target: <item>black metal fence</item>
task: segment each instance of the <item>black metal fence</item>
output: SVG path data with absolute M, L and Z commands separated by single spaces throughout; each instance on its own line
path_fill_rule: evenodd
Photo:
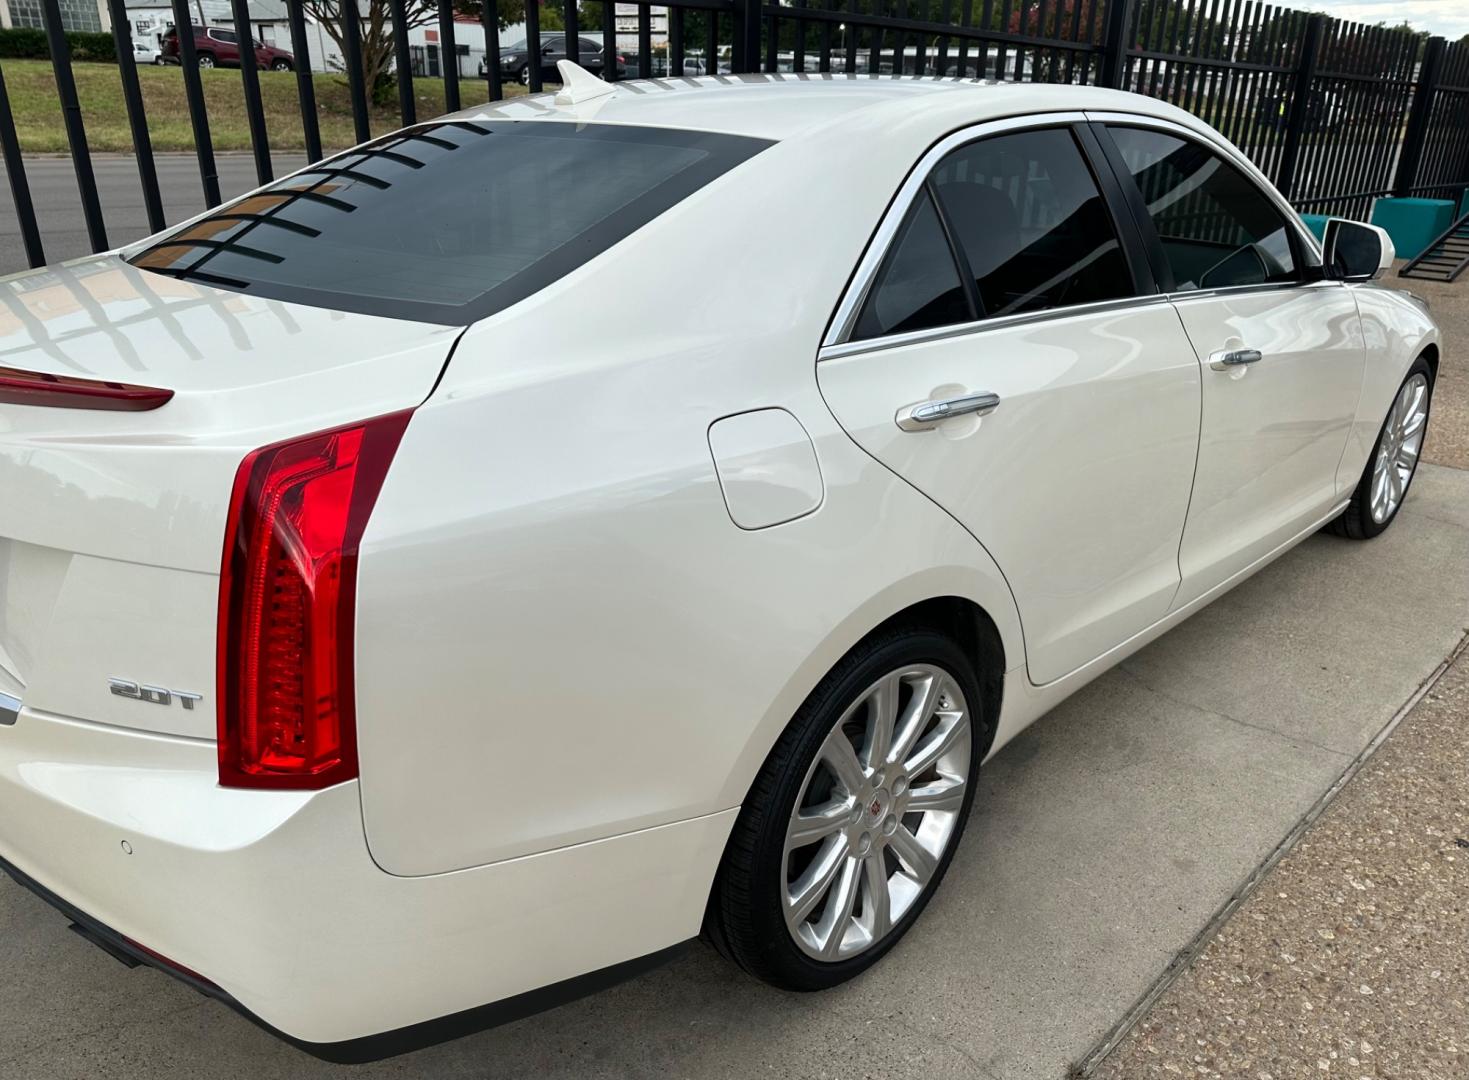
M 1391 194 L 1457 197 L 1469 184 L 1469 45 L 1307 14 L 1252 0 L 672 0 L 668 5 L 595 3 L 528 1 L 517 55 L 541 57 L 544 43 L 563 40 L 567 59 L 592 61 L 608 79 L 756 72 L 893 76 L 920 75 L 1099 84 L 1162 98 L 1196 114 L 1229 136 L 1301 209 L 1365 217 L 1373 198 Z M 371 94 L 364 72 L 363 35 L 381 23 L 390 29 L 398 117 L 404 126 L 418 122 L 414 81 L 425 77 L 427 48 L 410 43 L 408 0 L 356 0 L 328 8 L 342 50 L 356 139 L 372 137 Z M 437 11 L 434 76 L 441 80 L 448 111 L 462 103 L 462 38 L 483 49 L 487 100 L 541 90 L 549 72 L 533 60 L 510 72 L 503 63 L 497 0 L 484 0 L 474 25 L 457 20 L 447 1 Z M 57 0 L 41 0 L 60 101 L 91 247 L 100 251 L 109 245 Z M 134 68 L 125 0 L 108 0 L 119 58 L 119 89 L 126 108 L 149 225 L 156 231 L 166 224 L 138 77 Z M 205 202 L 216 206 L 221 197 L 188 0 L 170 0 L 178 33 L 181 71 Z M 0 148 L 28 261 L 39 266 L 46 256 L 0 66 Z M 313 162 L 323 157 L 305 2 L 286 0 L 306 156 Z M 258 72 L 248 63 L 241 71 L 241 102 L 259 181 L 272 180 L 271 148 Z M 242 42 L 252 37 L 246 0 L 231 0 L 233 27 Z M 596 57 L 582 56 L 586 39 L 599 45 Z

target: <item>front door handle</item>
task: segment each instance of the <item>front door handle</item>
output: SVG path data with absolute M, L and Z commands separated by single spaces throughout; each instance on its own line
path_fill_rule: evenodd
M 1241 366 L 1255 363 L 1261 360 L 1263 355 L 1260 350 L 1247 348 L 1216 353 L 1211 356 L 1210 365 L 1214 370 L 1226 371 Z
M 983 416 L 995 410 L 1002 401 L 997 394 L 990 392 L 974 392 L 949 398 L 925 401 L 899 410 L 895 418 L 897 425 L 904 431 L 924 431 L 941 421 L 956 416 L 971 414 Z

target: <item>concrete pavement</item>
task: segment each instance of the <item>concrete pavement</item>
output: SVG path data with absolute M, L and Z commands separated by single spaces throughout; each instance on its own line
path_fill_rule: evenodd
M 635 1078 L 862 1077 L 1057 1079 L 1120 1017 L 1462 637 L 1469 602 L 1469 473 L 1425 465 L 1393 530 L 1371 544 L 1318 535 L 1066 703 L 1015 741 L 981 775 L 975 815 L 947 880 L 915 931 L 877 969 L 835 992 L 803 997 L 754 984 L 701 945 L 692 945 L 670 966 L 600 995 L 504 1028 L 352 1072 L 356 1076 Z M 0 888 L 0 1076 L 317 1078 L 349 1074 L 303 1056 L 154 971 L 127 971 L 66 930 L 63 919 L 7 881 Z
M 1132 1033 L 1094 1074 L 1095 1080 L 1163 1080 L 1180 1076 L 1284 1080 L 1310 1074 L 1369 1080 L 1394 1077 L 1453 1078 L 1469 1074 L 1469 911 L 1463 901 L 1469 850 L 1469 750 L 1462 727 L 1469 710 L 1469 652 L 1464 652 L 1302 840 L 1277 866 Z

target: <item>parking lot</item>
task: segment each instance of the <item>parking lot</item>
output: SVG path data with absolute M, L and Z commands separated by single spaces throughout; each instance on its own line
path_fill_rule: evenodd
M 359 1076 L 506 1077 L 953 1077 L 1058 1079 L 1117 1021 L 1458 643 L 1469 620 L 1469 471 L 1425 465 L 1396 527 L 1369 545 L 1318 535 L 1082 692 L 1012 743 L 982 772 L 975 816 L 947 880 L 922 923 L 883 964 L 853 983 L 820 996 L 786 995 L 753 983 L 703 945 L 691 944 L 671 965 L 615 989 L 525 1021 L 352 1073 Z M 128 971 L 71 932 L 62 918 L 8 881 L 0 882 L 0 1076 L 322 1077 L 346 1073 L 282 1045 L 229 1011 L 152 970 Z

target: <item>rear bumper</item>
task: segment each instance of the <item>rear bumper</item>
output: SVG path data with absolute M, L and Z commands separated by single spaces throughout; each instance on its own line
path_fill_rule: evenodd
M 734 811 L 466 871 L 420 878 L 394 877 L 374 865 L 365 844 L 356 782 L 317 792 L 244 792 L 217 787 L 213 744 L 130 732 L 22 712 L 16 726 L 0 728 L 0 868 L 53 905 L 108 951 L 179 977 L 305 1051 L 330 1060 L 356 1062 L 388 1056 L 536 1012 L 648 969 L 697 932 L 708 890 Z
M 333 1043 L 309 1043 L 272 1026 L 216 985 L 196 973 L 167 962 L 84 913 L 1 857 L 0 870 L 72 921 L 72 926 L 104 951 L 130 966 L 151 966 L 185 983 L 204 995 L 216 999 L 275 1036 L 320 1059 L 340 1064 L 362 1064 L 402 1054 L 539 1013 L 607 988 L 662 965 L 682 949 L 675 946 L 510 998 L 395 1030 Z

